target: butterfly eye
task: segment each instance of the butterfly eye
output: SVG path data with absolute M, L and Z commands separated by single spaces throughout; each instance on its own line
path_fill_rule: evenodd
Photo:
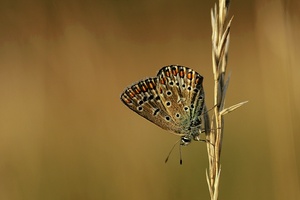
M 191 138 L 190 138 L 186 136 L 187 137 L 183 137 L 182 136 L 180 145 L 185 146 L 191 143 Z

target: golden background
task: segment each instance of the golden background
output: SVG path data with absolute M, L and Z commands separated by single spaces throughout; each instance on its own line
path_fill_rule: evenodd
M 205 142 L 194 142 L 183 150 L 183 165 L 179 166 L 179 153 L 176 147 L 168 163 L 164 163 L 167 154 L 177 138 L 139 116 L 124 106 L 119 98 L 122 91 L 131 84 L 146 77 L 154 76 L 161 67 L 171 64 L 179 64 L 193 68 L 205 77 L 204 84 L 208 109 L 212 107 L 213 83 L 211 63 L 211 34 L 210 11 L 214 1 L 170 1 L 166 0 L 160 1 L 45 1 L 0 1 L 0 200 L 107 199 L 209 199 L 205 173 L 208 164 Z M 232 74 L 226 101 L 227 107 L 249 99 L 248 104 L 225 116 L 225 132 L 222 156 L 222 170 L 220 186 L 220 199 L 300 199 L 300 148 L 299 143 L 300 87 L 300 28 L 299 1 L 258 0 L 254 1 L 232 1 L 229 16 L 234 15 L 231 31 L 228 72 Z

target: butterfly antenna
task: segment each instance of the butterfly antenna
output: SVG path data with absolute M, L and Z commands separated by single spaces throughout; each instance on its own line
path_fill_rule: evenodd
M 183 145 L 179 145 L 180 159 L 180 164 L 181 166 L 183 161 L 182 160 L 182 155 L 181 146 Z
M 165 160 L 165 162 L 166 164 L 169 158 L 171 153 L 176 145 L 180 140 L 176 141 L 176 142 L 171 149 L 168 155 Z M 181 146 L 180 144 L 179 146 Z M 180 157 L 181 157 L 181 156 L 180 155 Z

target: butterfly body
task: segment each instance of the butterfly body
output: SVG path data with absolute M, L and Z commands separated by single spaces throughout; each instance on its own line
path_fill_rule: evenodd
M 121 99 L 125 105 L 138 114 L 162 128 L 181 137 L 181 145 L 188 145 L 193 140 L 199 141 L 200 139 L 199 135 L 201 131 L 201 114 L 203 110 L 204 102 L 203 77 L 195 71 L 187 67 L 175 65 L 170 65 L 162 68 L 158 73 L 156 77 L 146 79 L 134 84 L 126 89 L 121 95 Z

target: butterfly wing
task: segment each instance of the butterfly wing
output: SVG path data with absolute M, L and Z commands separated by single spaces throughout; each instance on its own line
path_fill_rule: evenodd
M 204 100 L 204 91 L 202 85 L 203 77 L 195 71 L 187 67 L 174 65 L 170 65 L 163 68 L 159 71 L 157 75 L 158 79 L 157 89 L 162 101 L 164 104 L 167 112 L 175 123 L 181 127 L 181 134 L 190 134 L 191 126 L 196 126 L 201 124 L 200 117 L 203 108 Z
M 134 84 L 125 90 L 121 95 L 121 99 L 125 105 L 138 114 L 152 122 L 162 128 L 176 134 L 180 133 L 181 127 L 176 124 L 170 116 L 166 110 L 164 104 L 163 104 L 160 96 L 157 91 L 157 78 L 149 78 Z
M 180 136 L 185 136 L 188 138 L 193 138 L 197 140 L 201 123 L 200 117 L 203 109 L 204 99 L 204 91 L 202 86 L 203 78 L 202 76 L 188 67 L 173 65 L 163 67 L 158 73 L 157 77 L 146 79 L 134 84 L 125 90 L 121 95 L 121 99 L 125 105 L 138 114 L 162 128 Z

